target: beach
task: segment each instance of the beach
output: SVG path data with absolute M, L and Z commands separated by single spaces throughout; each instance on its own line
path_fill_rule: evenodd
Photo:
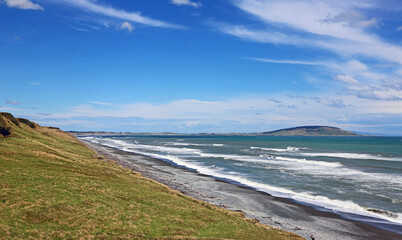
M 226 179 L 220 179 L 198 173 L 194 170 L 173 165 L 160 159 L 120 150 L 80 139 L 81 141 L 101 155 L 116 162 L 116 163 L 129 168 L 140 173 L 145 177 L 152 179 L 166 185 L 172 189 L 177 190 L 188 196 L 231 210 L 244 212 L 247 217 L 256 219 L 264 224 L 287 231 L 293 232 L 307 239 L 399 239 L 402 235 L 363 223 L 351 220 L 344 219 L 340 215 L 327 211 L 321 211 L 309 206 L 285 198 L 275 197 L 263 192 L 231 182 Z

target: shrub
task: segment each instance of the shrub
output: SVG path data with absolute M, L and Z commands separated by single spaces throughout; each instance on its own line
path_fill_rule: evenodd
M 5 136 L 7 136 L 11 134 L 10 132 L 10 128 L 8 127 L 4 127 L 0 126 L 0 135 Z
M 6 122 L 3 118 L 3 117 L 0 116 L 0 135 L 5 136 L 7 136 L 11 134 L 10 131 L 10 127 L 7 126 Z
M 18 120 L 19 122 L 27 125 L 32 128 L 36 128 L 36 125 L 32 122 L 27 119 L 22 118 L 18 118 Z

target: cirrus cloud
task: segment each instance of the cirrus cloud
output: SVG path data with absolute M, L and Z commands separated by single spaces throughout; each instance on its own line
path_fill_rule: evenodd
M 183 28 L 185 27 L 175 24 L 169 23 L 164 21 L 158 20 L 148 17 L 143 16 L 140 12 L 129 12 L 125 10 L 120 9 L 98 3 L 98 1 L 94 0 L 58 0 L 66 4 L 77 7 L 85 11 L 86 11 L 117 19 L 124 20 L 129 22 L 133 22 L 155 27 L 166 28 Z
M 261 23 L 266 27 L 258 29 L 252 29 L 246 26 L 229 24 L 215 24 L 216 28 L 222 32 L 228 34 L 247 40 L 263 43 L 283 44 L 304 47 L 316 48 L 328 50 L 342 56 L 363 56 L 402 64 L 402 47 L 386 42 L 376 35 L 366 30 L 370 26 L 377 26 L 378 20 L 374 18 L 367 18 L 358 10 L 362 9 L 371 9 L 381 7 L 374 1 L 348 1 L 344 0 L 334 1 L 322 0 L 324 1 L 304 0 L 240 0 L 234 1 L 234 5 Z

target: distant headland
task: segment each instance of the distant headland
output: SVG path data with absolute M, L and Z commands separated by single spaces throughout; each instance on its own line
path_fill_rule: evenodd
M 272 131 L 267 132 L 263 132 L 263 135 L 287 136 L 358 136 L 358 134 L 348 131 L 336 127 L 324 126 L 299 126 L 301 127 L 296 127 L 283 129 Z

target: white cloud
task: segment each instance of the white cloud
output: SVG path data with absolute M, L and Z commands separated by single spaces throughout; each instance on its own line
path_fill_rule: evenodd
M 7 100 L 6 103 L 10 105 L 20 105 L 21 103 L 17 101 L 11 100 Z
M 4 112 L 8 112 L 21 113 L 25 113 L 29 111 L 30 110 L 25 109 L 17 108 L 10 107 L 0 106 L 0 110 Z
M 42 85 L 42 83 L 38 82 L 29 82 L 29 85 L 38 86 L 38 85 Z
M 329 60 L 312 61 L 302 60 L 280 60 L 264 58 L 246 58 L 246 59 L 263 62 L 270 63 L 287 64 L 308 65 L 315 66 L 326 67 L 329 72 L 333 75 L 334 74 L 338 75 L 343 74 L 358 76 L 367 79 L 374 80 L 387 79 L 389 76 L 386 74 L 376 71 L 372 71 L 368 66 L 361 62 L 355 59 L 352 59 L 344 62 L 340 61 L 337 62 Z M 398 74 L 398 71 L 395 72 Z
M 372 70 L 372 67 L 370 67 L 363 63 L 355 59 L 352 59 L 345 62 L 337 62 L 339 63 L 332 62 L 327 65 L 328 68 L 332 70 L 335 74 L 339 74 L 339 73 L 343 74 L 352 75 L 359 78 L 360 79 L 368 81 L 381 81 L 381 80 L 390 78 L 389 74 L 376 70 Z
M 44 120 L 46 121 L 40 120 L 36 120 L 35 122 L 43 126 L 57 126 L 63 128 L 67 126 L 71 127 L 80 128 L 94 129 L 95 128 L 105 128 L 105 125 L 97 123 L 96 121 L 79 120 L 75 119 L 63 119 L 62 121 L 52 120 Z
M 100 105 L 110 106 L 114 104 L 111 103 L 104 102 L 98 101 L 92 101 L 89 103 Z
M 147 17 L 142 16 L 140 12 L 128 12 L 124 10 L 118 9 L 108 6 L 100 4 L 95 0 L 60 0 L 66 3 L 80 8 L 86 11 L 92 12 L 106 16 L 123 20 L 131 22 L 134 22 L 155 27 L 168 28 L 183 28 L 182 26 L 154 19 Z
M 333 78 L 344 84 L 339 94 L 352 94 L 360 98 L 372 99 L 382 101 L 402 101 L 402 78 L 399 76 L 387 74 L 370 70 L 368 66 L 356 60 L 352 60 L 342 64 L 336 64 L 334 63 L 327 66 L 340 73 L 345 73 L 337 75 Z
M 402 64 L 402 48 L 391 44 L 385 43 L 374 37 L 372 42 L 367 42 L 351 41 L 347 39 L 330 39 L 322 40 L 322 38 L 318 36 L 305 37 L 292 34 L 287 34 L 276 31 L 269 30 L 269 31 L 249 29 L 243 26 L 239 26 L 216 24 L 216 26 L 221 32 L 235 36 L 245 40 L 263 43 L 267 43 L 291 45 L 302 47 L 318 48 L 332 51 L 340 55 L 348 57 L 353 56 L 359 56 L 364 55 L 376 59 L 385 60 Z
M 303 39 L 296 36 L 293 36 L 274 31 L 252 30 L 247 28 L 243 26 L 235 26 L 224 24 L 215 24 L 215 26 L 221 31 L 227 34 L 233 35 L 243 39 L 257 42 L 266 43 L 284 44 L 295 45 L 306 45 L 310 43 Z
M 395 30 L 399 31 L 402 31 L 402 26 L 400 26 Z
M 324 18 L 323 22 L 332 23 L 342 23 L 350 27 L 365 28 L 373 26 L 378 26 L 378 21 L 376 18 L 366 19 L 363 15 L 358 12 L 354 10 L 351 10 L 344 12 L 339 15 L 333 17 L 329 16 L 325 19 Z
M 134 28 L 129 22 L 123 22 L 120 27 L 120 29 L 130 31 L 128 32 L 132 32 L 134 29 Z
M 380 84 L 374 85 L 363 83 L 357 80 L 351 76 L 345 75 L 339 75 L 335 77 L 335 79 L 344 83 L 345 83 L 345 89 L 347 93 L 355 95 L 360 98 L 377 100 L 388 101 L 402 101 L 402 79 L 388 80 L 381 80 Z
M 203 5 L 199 2 L 195 2 L 188 0 L 171 0 L 171 3 L 177 5 L 184 5 L 191 6 L 195 8 L 201 7 Z
M 366 98 L 384 101 L 398 101 L 402 100 L 402 73 L 401 75 L 397 69 L 395 72 L 396 76 L 391 76 L 388 74 L 370 70 L 370 67 L 355 59 L 343 62 L 325 61 L 311 61 L 289 60 L 280 60 L 260 58 L 246 58 L 251 60 L 269 63 L 282 64 L 288 64 L 307 65 L 325 67 L 329 73 L 333 76 L 334 79 L 343 84 L 341 89 L 339 90 L 338 94 L 351 94 L 361 98 Z M 326 83 L 327 87 L 331 84 Z
M 365 18 L 358 10 L 378 7 L 371 1 L 348 1 L 344 0 L 334 1 L 294 0 L 281 1 L 277 0 L 237 0 L 235 5 L 258 20 L 265 24 L 265 29 L 259 30 L 255 30 L 242 26 L 217 24 L 217 28 L 223 32 L 229 34 L 248 40 L 266 43 L 283 44 L 299 46 L 304 46 L 329 50 L 343 56 L 359 56 L 363 55 L 371 58 L 385 60 L 402 64 L 402 47 L 385 42 L 375 34 L 368 32 L 366 28 L 377 24 L 377 20 L 373 18 L 369 19 Z
M 353 42 L 329 41 L 316 41 L 317 46 L 328 49 L 339 54 L 347 56 L 356 56 L 363 55 L 372 58 L 376 60 L 385 60 L 397 63 L 402 65 L 402 47 L 386 43 L 379 40 L 374 41 L 376 42 L 368 43 L 355 41 Z
M 356 29 L 343 22 L 326 22 L 329 16 L 338 16 L 351 10 L 359 5 L 357 1 L 350 1 L 347 3 L 341 0 L 335 2 L 331 1 L 295 0 L 282 1 L 272 0 L 239 0 L 236 5 L 241 9 L 257 17 L 263 21 L 269 23 L 283 24 L 291 28 L 315 34 L 345 39 L 368 42 L 372 41 L 371 37 L 359 29 Z M 360 5 L 360 7 L 366 6 L 364 5 Z
M 310 61 L 291 60 L 279 60 L 263 58 L 246 58 L 248 59 L 263 62 L 270 63 L 287 64 L 304 65 L 327 65 L 327 63 L 326 62 Z
M 22 9 L 40 10 L 44 10 L 45 9 L 41 6 L 37 4 L 32 2 L 29 0 L 4 0 L 7 6 L 10 7 Z
M 359 83 L 359 81 L 350 76 L 346 75 L 337 75 L 335 78 L 338 80 L 348 84 L 354 85 L 358 85 Z

